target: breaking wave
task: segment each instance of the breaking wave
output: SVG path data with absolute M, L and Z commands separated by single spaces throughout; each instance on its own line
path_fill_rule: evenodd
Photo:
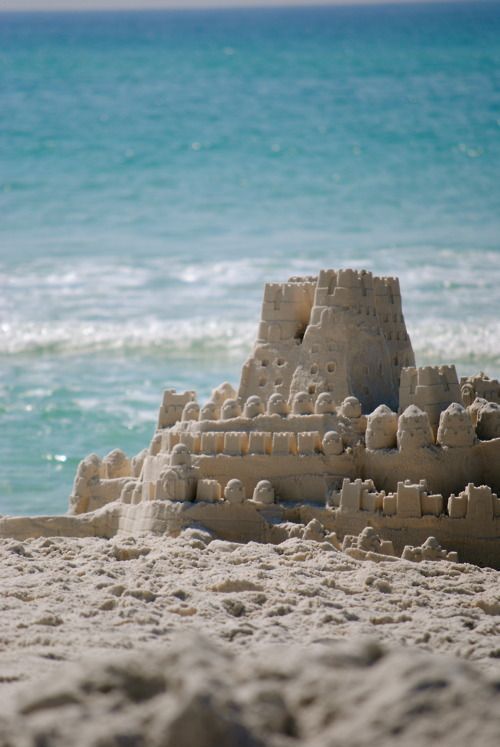
M 500 321 L 491 322 L 488 326 L 475 323 L 431 321 L 427 321 L 412 328 L 410 326 L 409 331 L 418 365 L 449 363 L 454 363 L 458 369 L 458 373 L 471 373 L 480 369 L 486 369 L 486 373 L 492 376 L 498 376 L 500 372 Z
M 418 363 L 454 362 L 468 370 L 484 368 L 492 375 L 500 374 L 500 322 L 491 312 L 500 306 L 500 265 L 498 252 L 486 249 L 454 252 L 426 247 L 401 253 L 393 249 L 381 249 L 370 257 L 357 253 L 333 253 L 327 257 L 297 256 L 267 256 L 222 258 L 150 257 L 124 261 L 116 257 L 109 257 L 100 262 L 87 258 L 64 259 L 56 263 L 53 258 L 0 267 L 0 355 L 51 355 L 109 353 L 163 354 L 170 357 L 199 356 L 242 358 L 250 350 L 256 334 L 264 281 L 284 279 L 290 275 L 315 273 L 320 266 L 366 266 L 382 274 L 394 272 L 400 276 L 405 315 Z
M 150 321 L 146 323 L 135 323 L 115 324 L 99 322 L 25 323 L 13 326 L 6 324 L 0 325 L 0 354 L 8 355 L 31 354 L 88 354 L 101 352 L 148 353 L 166 353 L 172 356 L 201 356 L 210 354 L 240 356 L 249 351 L 256 332 L 256 323 L 230 323 L 223 321 L 190 319 L 170 322 Z
M 51 355 L 108 353 L 141 354 L 164 354 L 170 357 L 203 357 L 208 356 L 242 358 L 249 352 L 255 339 L 257 328 L 256 322 L 233 322 L 211 319 L 192 319 L 175 321 L 150 320 L 146 322 L 117 324 L 101 322 L 63 322 L 59 323 L 31 322 L 16 325 L 0 324 L 0 355 Z M 454 363 L 469 370 L 486 367 L 489 373 L 498 373 L 500 369 L 500 321 L 493 322 L 487 326 L 474 323 L 426 320 L 415 325 L 407 324 L 418 364 Z

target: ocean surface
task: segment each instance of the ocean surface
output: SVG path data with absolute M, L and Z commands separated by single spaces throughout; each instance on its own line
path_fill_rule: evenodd
M 353 266 L 400 276 L 407 323 L 419 363 L 455 362 L 461 375 L 483 369 L 492 376 L 500 373 L 500 4 L 475 2 L 465 5 L 160 13 L 0 14 L 0 514 L 65 512 L 75 469 L 85 454 L 121 447 L 132 455 L 150 442 L 163 388 L 196 388 L 202 400 L 224 379 L 235 383 L 256 331 L 264 282 L 330 267 Z

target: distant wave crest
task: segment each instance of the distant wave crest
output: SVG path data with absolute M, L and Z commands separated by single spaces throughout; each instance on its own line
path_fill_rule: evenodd
M 191 319 L 176 321 L 152 320 L 119 324 L 83 321 L 65 322 L 28 322 L 14 325 L 6 324 L 0 325 L 0 355 L 41 354 L 65 355 L 122 352 L 126 354 L 143 353 L 164 353 L 174 357 L 179 356 L 201 357 L 208 355 L 242 357 L 250 351 L 256 335 L 256 323 L 209 319 Z M 492 322 L 488 327 L 472 322 L 426 321 L 409 329 L 418 364 L 454 362 L 468 366 L 490 366 L 497 371 L 500 366 L 500 321 Z
M 500 321 L 493 321 L 488 326 L 475 322 L 435 322 L 427 321 L 410 330 L 412 342 L 418 364 L 437 363 L 456 363 L 459 368 L 463 365 L 469 368 L 476 364 L 479 368 L 491 366 L 493 370 L 486 372 L 492 374 L 500 368 Z
M 172 356 L 193 355 L 201 356 L 212 353 L 240 356 L 249 350 L 256 331 L 256 325 L 243 322 L 233 323 L 194 319 L 167 323 L 154 320 L 148 322 L 117 324 L 98 322 L 25 323 L 14 325 L 6 324 L 0 325 L 0 354 L 7 355 L 32 354 L 89 354 L 103 352 L 148 353 L 165 352 Z

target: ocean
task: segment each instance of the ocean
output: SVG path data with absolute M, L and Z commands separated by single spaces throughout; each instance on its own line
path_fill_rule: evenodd
M 150 443 L 163 388 L 196 388 L 202 401 L 224 379 L 235 383 L 256 332 L 264 282 L 330 267 L 354 266 L 400 277 L 407 324 L 419 363 L 455 363 L 461 375 L 484 369 L 490 376 L 500 376 L 500 4 L 475 2 L 470 4 L 175 12 L 0 14 L 0 514 L 39 514 L 65 511 L 76 466 L 86 454 L 120 447 L 132 455 Z

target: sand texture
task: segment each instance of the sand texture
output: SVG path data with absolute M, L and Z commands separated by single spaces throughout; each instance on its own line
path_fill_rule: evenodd
M 39 538 L 22 542 L 3 539 L 0 544 L 1 626 L 0 644 L 1 746 L 51 745 L 166 745 L 317 745 L 412 744 L 498 744 L 500 739 L 500 595 L 497 571 L 448 561 L 412 563 L 404 560 L 360 561 L 334 549 L 330 543 L 291 539 L 279 545 L 214 541 L 204 530 L 189 529 L 179 538 L 144 537 L 104 539 Z

